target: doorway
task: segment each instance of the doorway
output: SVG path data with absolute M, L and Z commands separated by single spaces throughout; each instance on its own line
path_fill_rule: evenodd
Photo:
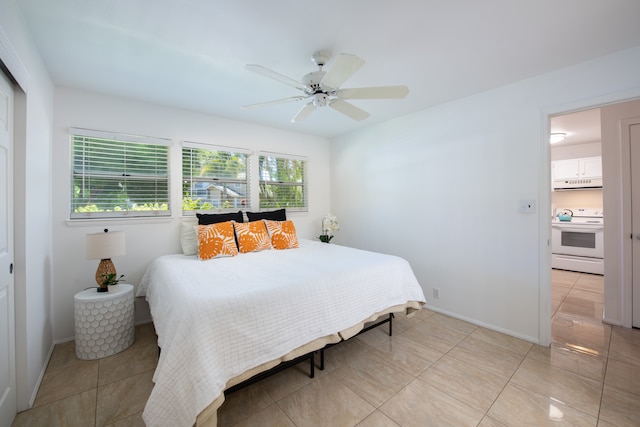
M 550 117 L 551 205 L 551 312 L 550 316 L 552 350 L 559 347 L 571 352 L 570 343 L 574 345 L 579 337 L 583 337 L 586 331 L 599 331 L 603 326 L 602 321 L 604 309 L 604 289 L 603 224 L 606 220 L 603 207 L 601 111 L 599 107 Z M 586 348 L 596 348 L 596 344 L 587 340 L 580 345 Z

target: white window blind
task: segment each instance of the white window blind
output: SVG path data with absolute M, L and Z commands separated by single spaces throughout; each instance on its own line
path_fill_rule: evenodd
M 182 183 L 183 213 L 190 211 L 236 211 L 247 208 L 250 204 L 249 165 L 249 152 L 245 150 L 184 142 L 182 149 L 182 163 L 183 179 Z
M 259 157 L 259 185 L 260 189 L 259 200 L 259 205 L 260 209 L 280 208 L 286 208 L 293 211 L 305 211 L 308 209 L 307 194 L 307 181 L 306 177 L 307 161 L 301 158 L 279 154 L 263 153 Z
M 169 181 L 168 158 L 170 141 L 162 139 L 120 134 L 91 130 L 72 128 L 71 133 L 72 157 L 72 179 L 70 215 L 71 219 L 89 218 L 169 216 Z

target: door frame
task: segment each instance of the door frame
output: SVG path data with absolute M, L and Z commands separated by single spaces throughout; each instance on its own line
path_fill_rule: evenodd
M 579 100 L 574 102 L 542 108 L 540 114 L 540 158 L 541 172 L 539 178 L 539 187 L 540 213 L 539 217 L 540 241 L 539 248 L 540 270 L 539 275 L 540 279 L 539 324 L 540 345 L 549 346 L 551 342 L 551 205 L 551 159 L 549 139 L 551 118 L 555 116 L 564 115 L 590 109 L 598 108 L 640 99 L 640 88 L 628 91 L 612 93 L 607 95 Z M 631 327 L 630 313 L 622 305 L 621 312 L 614 317 L 606 317 L 606 311 L 604 321 L 611 324 L 627 327 Z M 606 288 L 616 286 L 615 282 L 609 284 L 605 275 L 604 283 L 605 289 L 605 311 L 609 297 Z M 630 285 L 620 284 L 621 289 L 617 290 L 621 296 Z M 607 211 L 607 204 L 603 189 L 604 211 Z M 607 269 L 606 252 L 605 254 L 605 274 Z M 615 187 L 608 189 L 615 192 Z M 628 261 L 623 263 L 628 266 Z
M 628 164 L 624 163 L 621 168 L 622 180 L 623 214 L 623 239 L 622 245 L 623 257 L 623 269 L 622 292 L 623 326 L 627 327 L 640 326 L 640 320 L 634 321 L 634 299 L 640 299 L 640 296 L 634 295 L 633 270 L 633 237 L 632 233 L 633 229 L 633 220 L 632 216 L 633 212 L 631 203 L 632 199 L 631 166 L 630 161 Z M 620 120 L 620 141 L 622 154 L 631 155 L 631 142 L 629 128 L 632 125 L 640 125 L 640 117 L 632 118 Z M 630 234 L 631 238 L 627 239 L 624 234 Z M 635 316 L 640 317 L 640 312 Z M 629 233 L 624 233 L 627 229 Z

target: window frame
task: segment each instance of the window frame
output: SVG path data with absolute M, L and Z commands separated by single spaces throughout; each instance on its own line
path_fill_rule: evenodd
M 285 208 L 289 212 L 309 212 L 309 182 L 308 178 L 309 162 L 307 157 L 281 153 L 261 151 L 257 153 L 258 167 L 258 188 L 259 188 L 257 204 L 260 211 L 266 211 Z M 263 179 L 263 172 L 261 168 L 262 162 L 262 157 L 273 157 L 277 160 L 279 159 L 302 162 L 303 169 L 302 174 L 302 182 L 298 183 L 291 181 L 276 181 Z M 288 187 L 294 186 L 302 188 L 302 199 L 303 206 L 289 206 L 285 205 L 273 206 L 261 206 L 262 198 L 262 189 L 264 185 L 268 185 Z
M 191 216 L 197 213 L 219 213 L 236 212 L 240 210 L 244 211 L 251 208 L 252 199 L 251 182 L 252 176 L 251 167 L 253 152 L 249 150 L 235 147 L 199 143 L 188 141 L 183 141 L 181 145 L 180 160 L 181 164 L 180 173 L 181 184 L 180 195 L 182 203 L 181 210 L 183 216 Z M 193 180 L 193 169 L 190 177 L 185 176 L 184 165 L 184 153 L 185 149 L 205 150 L 211 152 L 219 152 L 230 153 L 236 155 L 240 154 L 245 156 L 244 160 L 245 164 L 245 179 L 217 177 L 206 177 Z M 244 184 L 245 188 L 244 203 L 239 206 L 223 207 L 214 207 L 206 209 L 199 208 L 195 209 L 184 209 L 184 202 L 185 198 L 184 183 L 188 178 L 192 182 L 214 182 Z
M 171 139 L 143 136 L 81 128 L 69 128 L 70 178 L 69 201 L 68 205 L 70 221 L 85 220 L 95 220 L 137 218 L 171 217 L 171 180 L 170 159 Z M 156 182 L 166 182 L 166 209 L 136 210 L 123 210 L 78 212 L 74 212 L 75 199 L 75 181 L 79 176 L 82 180 L 86 175 L 106 179 L 131 176 L 126 173 L 126 163 L 122 164 L 122 173 L 98 174 L 85 172 L 84 164 L 92 158 L 81 154 L 83 166 L 80 173 L 76 169 L 76 152 L 75 145 L 78 139 L 91 139 L 120 142 L 134 144 L 144 144 L 159 147 L 165 147 L 165 160 L 160 165 L 167 173 L 158 175 L 143 175 L 128 179 L 133 181 L 153 180 L 154 176 Z M 160 203 L 165 204 L 165 202 L 154 201 L 149 203 Z

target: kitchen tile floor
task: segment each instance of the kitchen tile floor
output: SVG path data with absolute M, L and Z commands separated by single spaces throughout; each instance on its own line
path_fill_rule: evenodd
M 394 337 L 388 337 L 384 328 L 378 328 L 326 351 L 326 370 L 316 372 L 316 379 L 309 379 L 302 364 L 230 395 L 219 411 L 219 426 L 357 426 L 361 427 L 410 426 L 529 426 L 558 425 L 615 427 L 640 426 L 640 331 L 605 325 L 601 322 L 603 301 L 601 276 L 554 270 L 552 297 L 552 347 L 546 348 L 424 309 L 412 318 L 398 316 L 394 324 Z M 143 426 L 141 412 L 152 388 L 152 376 L 157 360 L 156 338 L 151 324 L 137 326 L 135 345 L 120 354 L 96 361 L 82 361 L 75 359 L 73 342 L 56 346 L 33 408 L 18 415 L 13 426 Z

